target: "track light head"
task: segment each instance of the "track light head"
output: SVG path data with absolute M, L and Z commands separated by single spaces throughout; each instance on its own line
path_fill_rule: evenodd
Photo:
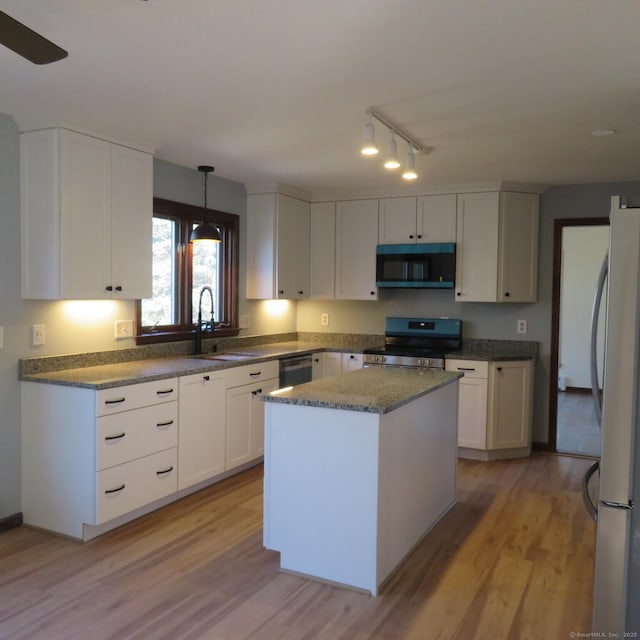
M 410 147 L 407 157 L 405 168 L 402 175 L 403 179 L 408 180 L 415 180 L 418 176 L 418 175 L 415 169 L 415 154 L 414 149 Z
M 365 125 L 364 134 L 364 140 L 363 145 L 361 149 L 361 154 L 366 156 L 370 156 L 378 154 L 379 150 L 376 144 L 375 139 L 375 131 L 373 123 L 370 121 Z
M 400 163 L 398 158 L 397 149 L 397 144 L 395 139 L 393 130 L 392 129 L 389 145 L 389 152 L 386 160 L 384 164 L 385 169 L 394 170 L 400 167 Z

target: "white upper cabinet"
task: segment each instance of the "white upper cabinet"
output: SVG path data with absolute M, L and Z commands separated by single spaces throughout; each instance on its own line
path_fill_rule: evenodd
M 416 197 L 405 197 L 381 199 L 379 215 L 379 244 L 443 243 L 454 243 L 456 239 L 456 194 L 445 194 Z
M 456 300 L 461 301 L 508 302 L 534 302 L 537 298 L 537 260 L 539 209 L 539 196 L 535 194 L 504 192 L 487 192 L 457 195 Z
M 21 190 L 22 294 L 24 298 L 43 299 L 93 299 L 112 298 L 133 299 L 150 297 L 152 292 L 152 256 L 153 160 L 150 154 L 65 129 L 54 128 L 21 133 Z
M 336 204 L 336 299 L 363 300 L 377 300 L 376 275 L 376 246 L 378 242 L 378 199 L 343 201 Z
M 440 194 L 418 197 L 417 202 L 417 241 L 421 243 L 456 243 L 456 236 L 457 194 Z
M 422 242 L 418 237 L 416 219 L 417 201 L 415 197 L 382 198 L 379 202 L 379 229 L 378 234 L 379 244 L 402 244 Z
M 310 275 L 309 294 L 310 298 L 327 299 L 333 299 L 335 295 L 335 261 L 336 229 L 335 212 L 336 206 L 334 202 L 325 202 L 321 203 L 311 203 L 310 208 Z
M 270 193 L 266 194 L 249 195 L 247 199 L 247 299 L 300 299 L 309 297 L 309 276 L 310 208 L 309 203 L 283 194 Z

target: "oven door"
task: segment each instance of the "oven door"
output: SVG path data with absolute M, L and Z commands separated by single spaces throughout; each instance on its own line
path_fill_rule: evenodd
M 309 354 L 298 356 L 294 356 L 280 359 L 279 378 L 279 384 L 280 388 L 306 383 L 312 381 L 312 356 Z

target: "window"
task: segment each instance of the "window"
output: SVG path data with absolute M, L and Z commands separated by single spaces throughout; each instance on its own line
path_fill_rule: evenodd
M 238 267 L 239 219 L 237 215 L 161 199 L 154 197 L 153 234 L 153 297 L 137 302 L 137 344 L 192 339 L 197 320 L 200 296 L 204 286 L 210 287 L 213 294 L 213 309 L 208 295 L 203 296 L 202 320 L 209 320 L 212 310 L 216 335 L 238 335 Z M 222 243 L 204 242 L 189 244 L 190 232 L 204 220 L 215 224 L 221 231 Z

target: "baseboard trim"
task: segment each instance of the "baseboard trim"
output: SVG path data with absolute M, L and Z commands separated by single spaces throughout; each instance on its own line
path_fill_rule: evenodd
M 20 512 L 0 519 L 0 533 L 7 531 L 14 528 L 20 527 L 23 523 L 23 514 Z

